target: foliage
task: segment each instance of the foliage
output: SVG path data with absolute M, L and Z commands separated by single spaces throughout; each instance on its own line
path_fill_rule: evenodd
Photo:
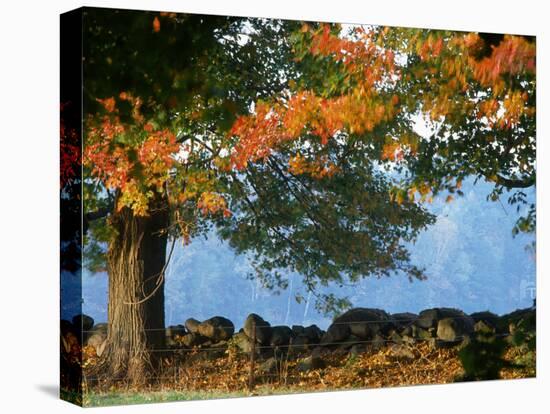
M 283 374 L 257 373 L 256 384 L 252 392 L 244 391 L 248 382 L 249 369 L 249 356 L 241 354 L 235 355 L 226 355 L 214 359 L 201 357 L 200 350 L 195 351 L 185 358 L 167 358 L 159 382 L 144 393 L 136 392 L 128 393 L 119 389 L 104 390 L 100 387 L 90 385 L 84 397 L 85 405 L 105 405 L 147 402 L 213 398 L 232 396 L 284 394 L 303 392 L 429 384 L 453 383 L 464 372 L 455 348 L 447 348 L 435 349 L 426 343 L 421 343 L 410 346 L 411 358 L 399 357 L 394 354 L 390 345 L 379 350 L 369 350 L 351 358 L 344 352 L 323 356 L 326 367 L 303 372 L 298 371 L 299 359 L 289 358 L 285 361 L 288 370 Z M 534 376 L 521 368 L 502 371 L 502 378 L 526 378 Z
M 378 168 L 369 143 L 361 134 L 371 131 L 382 132 L 389 130 L 399 100 L 375 88 L 395 66 L 391 53 L 370 49 L 366 57 L 374 59 L 380 67 L 363 81 L 363 94 L 330 101 L 307 92 L 278 104 L 284 121 L 285 135 L 270 135 L 269 130 L 276 120 L 272 97 L 284 95 L 317 69 L 294 59 L 299 51 L 294 44 L 302 26 L 298 23 L 273 20 L 90 9 L 85 12 L 86 41 L 84 45 L 85 110 L 84 159 L 84 199 L 87 217 L 96 219 L 101 211 L 111 214 L 129 208 L 135 216 L 147 216 L 156 197 L 161 194 L 171 215 L 166 231 L 186 242 L 215 224 L 238 252 L 254 251 L 257 273 L 269 287 L 281 284 L 278 269 L 285 268 L 303 273 L 307 288 L 313 291 L 317 283 L 355 281 L 364 276 L 386 276 L 402 270 L 411 278 L 424 278 L 422 271 L 411 264 L 404 243 L 412 240 L 434 219 L 412 200 L 403 200 L 391 192 L 391 181 Z M 92 244 L 109 240 L 108 219 L 88 227 L 87 245 L 90 256 L 100 256 L 102 249 Z M 304 131 L 303 123 L 311 123 L 310 110 L 320 105 L 325 109 L 311 131 Z M 345 125 L 356 125 L 354 138 L 328 139 Z M 377 102 L 374 112 L 360 103 L 364 94 Z M 323 298 L 328 308 L 346 305 L 344 301 L 334 298 Z M 322 57 L 331 51 L 320 42 L 316 54 Z M 349 82 L 358 82 L 360 68 L 355 68 Z M 261 125 L 255 125 L 260 117 L 249 117 L 249 113 L 264 115 Z M 94 258 L 89 263 L 100 269 L 100 262 Z M 332 39 L 323 27 L 325 38 Z
M 506 348 L 506 343 L 503 338 L 492 335 L 485 335 L 480 334 L 474 339 L 459 352 L 459 357 L 465 372 L 460 379 L 464 381 L 481 380 L 491 380 L 500 378 L 500 372 L 504 367 L 508 366 L 508 362 L 504 360 L 504 355 Z
M 258 102 L 255 113 L 238 119 L 232 130 L 240 138 L 234 164 L 241 169 L 247 162 L 266 158 L 275 148 L 304 134 L 324 146 L 331 140 L 363 143 L 365 156 L 376 160 L 389 171 L 396 171 L 394 197 L 399 202 L 406 199 L 426 201 L 445 190 L 449 202 L 455 195 L 461 196 L 461 182 L 470 175 L 495 183 L 488 197 L 495 202 L 506 191 L 510 191 L 508 199 L 509 204 L 528 204 L 523 188 L 534 186 L 536 178 L 535 165 L 535 40 L 524 36 L 478 34 L 474 33 L 379 27 L 356 27 L 344 35 L 339 25 L 324 24 L 316 26 L 304 24 L 301 30 L 293 35 L 293 46 L 305 72 L 284 93 L 267 102 Z M 520 231 L 533 232 L 535 223 L 535 203 L 514 228 L 514 234 Z M 419 119 L 425 122 L 425 133 L 419 134 Z M 321 157 L 311 160 L 312 166 L 322 162 Z

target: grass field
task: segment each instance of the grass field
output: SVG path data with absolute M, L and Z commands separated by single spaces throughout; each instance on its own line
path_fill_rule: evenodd
M 155 403 L 196 400 L 219 399 L 258 396 L 298 393 L 304 393 L 308 391 L 293 388 L 284 387 L 276 389 L 270 386 L 260 386 L 255 388 L 254 392 L 242 391 L 225 392 L 221 391 L 169 391 L 129 392 L 107 392 L 101 393 L 93 392 L 88 394 L 84 397 L 83 402 L 85 407 L 98 407 L 120 405 L 125 405 Z
M 240 397 L 250 395 L 245 392 L 240 393 L 236 392 L 227 393 L 219 392 L 195 391 L 154 391 L 152 392 L 128 392 L 122 393 L 118 392 L 106 393 L 91 393 L 85 396 L 83 402 L 84 406 L 89 407 L 139 404 L 180 401 Z

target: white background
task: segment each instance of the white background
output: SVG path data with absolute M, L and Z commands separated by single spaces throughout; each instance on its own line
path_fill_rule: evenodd
M 23 412 L 54 413 L 76 412 L 77 408 L 58 400 L 58 252 L 58 141 L 59 13 L 82 5 L 315 20 L 530 34 L 537 34 L 538 106 L 538 177 L 537 198 L 538 220 L 538 379 L 523 380 L 311 394 L 307 395 L 173 403 L 94 409 L 100 412 L 164 413 L 253 411 L 263 413 L 300 412 L 398 412 L 427 413 L 500 412 L 545 412 L 550 388 L 548 354 L 548 282 L 544 273 L 549 268 L 548 239 L 548 163 L 550 156 L 547 145 L 549 80 L 548 14 L 543 1 L 442 1 L 337 1 L 331 2 L 288 0 L 264 1 L 159 0 L 95 1 L 82 2 L 65 0 L 36 2 L 7 0 L 2 3 L 0 15 L 0 178 L 0 278 L 0 411 L 7 413 Z

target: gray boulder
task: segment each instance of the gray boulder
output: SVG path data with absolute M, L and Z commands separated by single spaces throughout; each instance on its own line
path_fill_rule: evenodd
M 108 323 L 99 323 L 95 325 L 90 329 L 90 333 L 103 332 L 106 334 L 108 330 Z
M 291 338 L 288 350 L 289 353 L 295 355 L 309 350 L 310 348 L 309 340 L 306 336 L 302 335 L 301 335 Z
M 499 321 L 498 332 L 514 334 L 518 329 L 518 328 L 525 332 L 532 332 L 536 331 L 536 308 L 528 308 L 526 309 L 520 309 L 512 312 L 508 314 L 502 316 Z
M 421 328 L 426 329 L 433 328 L 437 328 L 439 321 L 446 318 L 453 318 L 457 319 L 466 318 L 470 319 L 470 317 L 460 310 L 451 308 L 434 308 L 421 311 L 418 318 L 415 322 L 415 325 Z
M 474 321 L 476 323 L 481 321 L 488 325 L 489 325 L 495 328 L 497 327 L 499 320 L 499 316 L 491 312 L 487 311 L 483 311 L 481 312 L 477 312 L 470 314 L 470 316 Z
M 188 333 L 180 337 L 180 342 L 186 347 L 190 348 L 199 346 L 204 344 L 208 342 L 209 340 L 208 338 L 201 335 L 197 333 Z
M 398 359 L 408 359 L 410 360 L 415 359 L 415 355 L 411 349 L 407 346 L 405 345 L 393 344 L 389 349 L 392 356 Z
M 379 334 L 375 334 L 375 335 L 367 344 L 367 348 L 370 350 L 377 351 L 385 347 L 387 343 L 387 341 Z
M 456 343 L 462 341 L 466 337 L 470 336 L 474 331 L 474 320 L 469 317 L 462 317 L 460 318 L 444 318 L 438 321 L 437 330 L 437 338 L 443 341 Z
M 305 372 L 313 370 L 325 368 L 326 365 L 323 359 L 318 354 L 312 353 L 313 354 L 299 361 L 296 366 L 296 370 L 300 372 Z
M 319 343 L 324 333 L 317 325 L 314 324 L 307 327 L 303 329 L 303 335 L 307 337 L 309 341 L 310 344 L 315 344 Z
M 485 321 L 481 320 L 478 321 L 474 323 L 474 330 L 476 333 L 483 334 L 495 334 L 496 332 L 496 327 L 495 327 L 491 324 Z
M 417 320 L 419 316 L 417 314 L 406 312 L 402 313 L 398 313 L 392 314 L 390 317 L 397 330 L 402 330 L 412 325 Z
M 270 345 L 273 346 L 288 346 L 293 335 L 292 329 L 287 326 L 275 326 L 271 328 L 271 332 Z
M 412 336 L 413 329 L 415 326 L 414 324 L 412 325 L 401 328 L 398 333 L 399 333 L 400 336 Z
M 218 341 L 220 342 L 210 344 L 207 349 L 203 350 L 202 353 L 205 353 L 207 359 L 211 360 L 223 357 L 225 356 L 228 345 L 228 341 Z
M 249 338 L 253 338 L 253 332 L 255 327 L 255 333 L 256 341 L 262 345 L 269 345 L 270 339 L 271 339 L 272 329 L 269 323 L 256 314 L 252 313 L 246 318 L 243 329 L 245 333 Z
M 291 328 L 294 336 L 296 336 L 304 334 L 305 329 L 303 326 L 299 325 L 293 325 Z
M 332 344 L 345 341 L 349 337 L 351 333 L 350 328 L 348 324 L 333 324 L 329 326 L 326 332 L 323 336 L 321 340 L 321 344 Z
M 227 340 L 233 335 L 235 329 L 233 323 L 226 318 L 219 316 L 215 316 L 203 322 L 198 325 L 198 332 L 199 334 L 212 340 L 213 342 L 217 342 Z
M 108 324 L 104 323 L 96 324 L 90 331 L 86 343 L 86 345 L 93 347 L 95 349 L 96 353 L 100 358 L 104 350 L 106 345 L 107 337 Z
M 190 318 L 185 321 L 185 328 L 191 333 L 198 333 L 198 328 L 201 322 L 193 318 Z
M 401 338 L 402 343 L 405 344 L 412 345 L 416 343 L 416 341 L 412 336 L 408 335 L 402 335 Z
M 355 308 L 346 312 L 334 320 L 334 321 L 327 331 L 327 334 L 331 340 L 338 342 L 346 339 L 346 336 L 353 335 L 361 339 L 372 339 L 378 334 L 386 334 L 393 326 L 389 316 L 384 310 L 365 308 Z
M 350 356 L 356 357 L 366 352 L 367 352 L 368 348 L 365 344 L 359 343 L 361 344 L 355 344 L 350 348 L 349 353 Z
M 170 347 L 177 346 L 178 344 L 176 340 L 176 337 L 185 335 L 186 333 L 185 327 L 182 325 L 174 325 L 170 326 L 165 329 L 165 333 L 166 345 Z
M 388 341 L 389 340 L 397 344 L 401 344 L 403 341 L 403 337 L 395 331 L 392 331 L 388 337 Z
M 231 340 L 231 341 L 236 347 L 238 351 L 244 353 L 248 354 L 251 352 L 252 348 L 251 342 L 250 338 L 243 332 L 241 331 L 235 334 L 234 334 Z
M 425 329 L 417 326 L 413 324 L 412 329 L 411 336 L 416 340 L 427 340 L 431 338 L 433 338 L 433 334 L 434 328 Z
M 258 370 L 261 374 L 273 374 L 277 372 L 278 368 L 278 363 L 276 358 L 272 357 L 269 358 L 259 365 Z

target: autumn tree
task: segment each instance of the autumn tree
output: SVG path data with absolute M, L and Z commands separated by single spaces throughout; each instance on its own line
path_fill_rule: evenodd
M 300 99 L 283 100 L 299 79 L 308 77 L 309 67 L 296 61 L 293 46 L 302 24 L 273 20 L 93 9 L 86 9 L 84 16 L 84 125 L 83 182 L 86 265 L 93 269 L 106 269 L 109 276 L 108 342 L 97 370 L 114 380 L 122 377 L 135 384 L 145 381 L 164 345 L 164 273 L 177 238 L 188 244 L 193 238 L 215 226 L 238 252 L 253 252 L 256 271 L 267 286 L 284 285 L 279 273 L 284 268 L 302 273 L 307 288 L 314 292 L 317 284 L 340 283 L 371 275 L 385 276 L 402 270 L 411 278 L 424 278 L 422 271 L 410 263 L 405 245 L 434 219 L 413 200 L 397 200 L 389 194 L 391 181 L 371 155 L 371 143 L 360 128 L 352 139 L 320 124 L 306 130 L 299 112 L 286 117 L 283 135 L 277 110 L 291 103 L 297 107 L 304 105 Z M 362 111 L 371 128 L 387 131 L 393 118 L 377 109 L 374 115 Z M 326 108 L 335 115 L 356 102 L 343 100 L 340 106 Z M 319 297 L 326 308 L 341 304 L 336 297 Z M 387 106 L 390 113 L 397 102 L 391 98 Z M 380 66 L 392 63 L 385 57 L 380 57 Z
M 109 276 L 109 333 L 105 356 L 99 368 L 114 378 L 126 378 L 133 382 L 144 381 L 154 362 L 151 351 L 164 349 L 164 278 L 168 238 L 180 238 L 186 243 L 205 228 L 205 216 L 230 216 L 217 174 L 220 164 L 219 154 L 226 139 L 225 132 L 237 111 L 244 111 L 252 96 L 276 93 L 281 86 L 264 72 L 271 52 L 261 41 L 257 45 L 241 44 L 241 32 L 253 29 L 243 20 L 229 18 L 92 9 L 87 9 L 84 15 L 84 94 L 85 126 L 83 162 L 84 168 L 84 216 L 86 265 L 95 270 L 105 268 Z M 268 23 L 261 26 L 264 34 L 271 33 L 270 41 L 277 42 L 276 27 Z M 280 57 L 274 64 L 284 70 Z M 106 255 L 101 242 L 108 244 Z

